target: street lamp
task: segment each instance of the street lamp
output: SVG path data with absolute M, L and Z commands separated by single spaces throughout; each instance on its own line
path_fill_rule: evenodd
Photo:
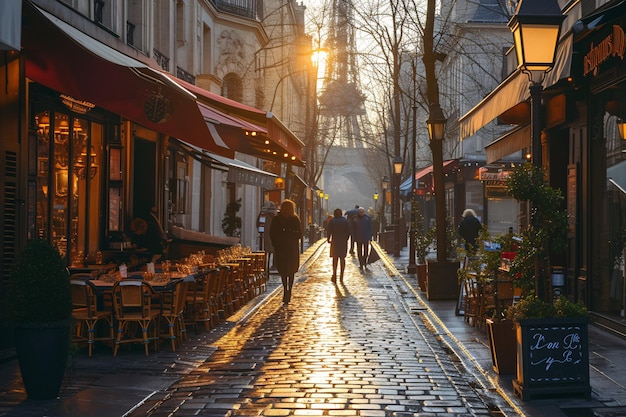
M 324 198 L 326 202 L 326 215 L 328 215 L 329 211 L 329 205 L 328 207 L 329 201 L 328 202 L 329 198 L 329 194 L 325 193 L 327 194 L 324 194 Z
M 395 183 L 393 200 L 392 202 L 395 213 L 393 220 L 395 225 L 394 232 L 394 257 L 399 257 L 401 248 L 400 243 L 400 207 L 399 188 L 403 166 L 403 162 L 402 157 L 398 155 L 393 159 L 394 177 L 394 183 Z
M 542 83 L 544 75 L 553 68 L 556 54 L 556 47 L 559 39 L 561 24 L 565 17 L 562 12 L 556 0 L 521 0 L 518 4 L 516 11 L 508 25 L 513 34 L 518 65 L 519 69 L 528 75 L 530 81 L 531 111 L 531 135 L 532 161 L 535 166 L 542 167 L 541 132 L 542 128 L 541 111 L 541 101 Z
M 541 107 L 542 82 L 546 72 L 550 71 L 554 66 L 557 44 L 560 36 L 561 24 L 565 17 L 562 12 L 556 0 L 521 0 L 518 4 L 516 11 L 508 25 L 513 34 L 519 69 L 528 75 L 530 83 L 531 115 L 531 142 L 532 162 L 535 167 L 543 168 L 541 133 L 543 126 Z M 544 284 L 543 279 L 540 275 L 540 263 L 537 257 L 535 264 L 535 291 L 540 298 L 545 300 L 548 296 L 544 292 Z M 535 224 L 537 219 L 533 216 L 530 223 Z
M 413 88 L 413 97 L 412 114 L 413 118 L 412 123 L 412 155 L 411 178 L 410 209 L 409 253 L 409 260 L 407 268 L 407 273 L 412 274 L 417 273 L 416 254 L 416 233 L 415 226 L 416 221 L 415 214 L 416 166 L 416 151 L 417 133 L 416 129 L 417 109 L 417 87 L 416 80 L 417 76 L 416 63 L 416 59 L 411 60 Z
M 443 165 L 443 141 L 445 134 L 445 129 L 447 121 L 440 106 L 436 105 L 430 108 L 429 117 L 427 121 L 431 149 L 433 161 L 433 176 L 435 197 L 436 213 L 436 229 L 437 251 L 437 262 L 442 264 L 447 260 L 446 247 L 446 214 L 444 188 Z
M 378 211 L 377 210 L 377 203 L 379 196 L 377 192 L 376 191 L 373 195 L 374 205 L 374 212 Z
M 389 180 L 388 176 L 385 175 L 381 180 L 381 188 L 383 193 L 383 197 L 381 207 L 382 214 L 381 225 L 382 230 L 384 231 L 385 229 L 386 224 L 385 205 L 387 197 L 387 191 L 389 187 L 390 180 Z

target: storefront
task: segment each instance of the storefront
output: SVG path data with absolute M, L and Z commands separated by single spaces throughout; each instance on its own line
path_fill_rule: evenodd
M 626 165 L 624 161 L 626 153 L 626 137 L 621 133 L 626 114 L 626 2 L 619 2 L 613 6 L 581 20 L 575 25 L 574 54 L 572 73 L 577 89 L 567 95 L 568 101 L 575 102 L 578 118 L 569 127 L 567 166 L 560 167 L 567 172 L 567 206 L 570 217 L 569 231 L 570 243 L 568 281 L 577 299 L 584 301 L 593 311 L 608 317 L 623 321 L 626 302 L 624 280 L 624 241 L 626 221 Z M 552 155 L 558 151 L 552 146 Z

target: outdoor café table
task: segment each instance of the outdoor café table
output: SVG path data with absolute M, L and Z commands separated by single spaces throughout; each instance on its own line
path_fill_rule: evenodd
M 155 293 L 156 294 L 161 296 L 166 293 L 172 293 L 177 283 L 181 281 L 195 281 L 195 274 L 183 275 L 172 275 L 172 277 L 165 276 L 164 274 L 155 274 L 155 278 L 150 281 L 146 281 Z M 88 281 L 92 284 L 97 297 L 98 308 L 102 308 L 110 303 L 112 309 L 112 291 L 116 281 L 97 279 Z M 124 278 L 127 280 L 134 279 L 132 278 Z

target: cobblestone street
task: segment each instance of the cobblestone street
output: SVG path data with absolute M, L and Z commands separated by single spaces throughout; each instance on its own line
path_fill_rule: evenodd
M 328 245 L 322 245 L 309 264 L 305 265 L 296 279 L 291 302 L 284 306 L 280 289 L 256 310 L 238 322 L 212 345 L 217 349 L 208 360 L 193 370 L 170 388 L 165 399 L 149 401 L 131 415 L 174 416 L 207 415 L 318 416 L 489 415 L 487 408 L 470 386 L 471 381 L 461 375 L 417 314 L 413 313 L 402 294 L 406 292 L 385 273 L 382 261 L 360 271 L 354 258 L 347 258 L 346 277 L 343 284 L 331 282 L 331 261 L 328 255 Z

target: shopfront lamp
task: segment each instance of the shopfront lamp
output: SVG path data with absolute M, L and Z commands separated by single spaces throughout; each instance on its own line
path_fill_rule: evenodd
M 516 11 L 508 25 L 513 34 L 518 64 L 518 68 L 527 72 L 547 72 L 554 66 L 557 44 L 559 39 L 561 24 L 565 17 L 562 12 L 556 0 L 521 0 L 518 4 Z

